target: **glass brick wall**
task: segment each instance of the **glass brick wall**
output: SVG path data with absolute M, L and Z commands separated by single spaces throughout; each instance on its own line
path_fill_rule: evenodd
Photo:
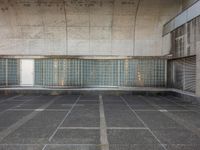
M 35 85 L 40 86 L 46 87 L 53 86 L 62 86 L 95 87 L 115 87 L 119 86 L 128 87 L 164 87 L 166 82 L 165 73 L 166 60 L 162 59 L 117 59 L 106 60 L 94 59 L 35 59 Z
M 6 79 L 7 81 L 6 76 L 6 59 L 0 59 L 0 86 L 5 85 L 6 85 Z
M 19 74 L 20 68 L 20 64 L 18 59 L 0 59 L 0 86 L 18 85 L 20 84 L 20 78 Z

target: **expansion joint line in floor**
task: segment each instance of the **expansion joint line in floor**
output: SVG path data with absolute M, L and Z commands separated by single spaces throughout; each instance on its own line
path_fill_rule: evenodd
M 157 141 L 163 148 L 163 149 L 167 150 L 166 145 L 162 143 L 159 139 L 154 133 L 148 126 L 140 117 L 136 112 L 136 111 L 132 109 L 132 108 L 129 104 L 125 99 L 124 97 L 120 96 L 120 97 L 124 102 L 127 106 L 128 108 L 129 106 L 129 108 L 135 115 L 140 121 L 144 126 L 144 127 L 148 129 L 148 130 Z
M 184 120 L 179 117 L 168 111 L 166 112 L 161 112 L 164 114 L 168 117 L 174 121 L 178 124 L 182 126 L 188 130 L 188 131 L 192 131 L 191 132 L 199 137 L 200 137 L 200 132 L 199 128 L 198 128 L 192 124 L 191 124 L 188 122 Z M 160 106 L 152 102 L 151 102 L 147 99 L 144 100 L 152 106 L 158 109 L 162 109 L 162 106 Z
M 107 128 L 105 116 L 103 101 L 102 95 L 100 93 L 99 98 L 99 103 L 100 119 L 100 138 L 101 146 L 101 150 L 109 150 L 109 145 L 107 133 Z
M 11 110 L 9 109 L 15 109 L 13 108 L 19 107 L 24 104 L 25 104 L 33 99 L 33 97 L 25 101 L 21 101 L 23 102 L 19 104 L 10 108 L 5 110 L 1 112 L 0 111 L 0 115 L 1 115 L 6 112 L 9 111 Z M 11 97 L 8 101 L 8 99 L 3 102 L 9 101 L 8 102 L 16 98 L 21 96 L 22 95 L 18 95 L 13 97 Z
M 21 95 L 15 95 L 17 96 L 13 96 L 5 99 L 1 101 L 0 100 L 0 104 L 4 102 L 12 100 L 18 97 L 23 96 Z
M 43 150 L 45 150 L 47 146 L 47 145 L 46 143 L 42 149 Z
M 50 136 L 48 140 L 49 140 L 50 143 L 51 141 L 61 126 L 69 115 L 72 111 L 73 109 L 80 99 L 81 96 L 80 95 L 72 106 L 70 110 L 69 108 L 69 110 L 60 123 L 57 127 L 56 129 L 51 136 Z
M 0 132 L 0 142 L 6 137 L 10 134 L 17 130 L 19 128 L 30 120 L 34 118 L 36 115 L 40 113 L 41 112 L 35 111 L 33 112 L 32 112 L 29 114 L 25 116 L 21 119 L 19 120 L 15 123 L 10 126 L 4 130 Z M 38 108 L 41 109 L 45 109 L 51 105 L 58 97 L 57 97 L 53 99 L 49 102 L 45 104 Z
M 148 128 L 144 127 L 105 127 L 105 129 L 110 130 L 148 130 Z M 59 127 L 60 130 L 99 130 L 102 128 L 98 127 Z
M 195 112 L 199 114 L 200 112 L 196 110 L 193 110 L 189 108 L 189 109 L 184 105 L 178 103 L 172 100 L 167 97 L 160 96 L 163 98 L 173 103 L 186 109 L 189 111 L 191 111 Z M 180 99 L 174 96 L 171 96 L 177 100 L 181 100 Z

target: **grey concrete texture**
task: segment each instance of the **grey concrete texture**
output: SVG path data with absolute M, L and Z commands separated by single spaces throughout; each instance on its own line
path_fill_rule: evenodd
M 91 150 L 104 150 L 104 145 L 102 142 L 102 136 L 106 136 L 107 142 L 108 150 L 131 150 L 133 149 L 140 150 L 199 150 L 200 146 L 199 142 L 200 138 L 199 130 L 200 126 L 199 111 L 200 105 L 195 105 L 181 98 L 170 96 L 148 96 L 126 95 L 117 96 L 107 95 L 102 95 L 101 99 L 97 94 L 96 96 L 84 95 L 82 96 L 74 95 L 46 96 L 20 96 L 16 98 L 9 96 L 8 97 L 0 96 L 0 110 L 3 109 L 0 114 L 0 136 L 4 131 L 12 128 L 12 131 L 6 136 L 0 140 L 0 150 L 24 150 Z M 186 127 L 188 124 L 193 126 L 193 131 Z M 6 105 L 11 105 L 13 102 L 15 107 L 9 107 Z M 103 127 L 101 121 L 106 121 Z M 105 134 L 100 130 L 106 130 Z M 38 113 L 35 115 L 30 115 L 36 112 Z M 16 104 L 16 100 L 21 103 Z M 59 107 L 63 105 L 68 107 Z M 99 104 L 95 102 L 99 100 Z M 18 126 L 14 128 L 14 130 L 12 126 Z M 28 105 L 28 108 L 23 106 Z M 28 118 L 25 116 L 32 116 Z M 23 118 L 27 119 L 25 122 Z M 6 102 L 6 104 L 1 104 Z
M 200 96 L 200 41 L 199 41 L 198 40 L 197 45 L 196 60 L 196 66 L 197 68 L 196 73 L 196 94 L 199 98 Z M 200 37 L 199 39 L 200 40 Z
M 180 10 L 181 5 L 180 0 L 175 1 L 173 0 L 105 0 L 95 0 L 91 1 L 83 0 L 74 1 L 66 0 L 30 0 L 26 1 L 20 0 L 15 0 L 11 1 L 7 0 L 1 0 L 0 9 L 0 55 L 102 55 L 141 56 L 158 56 L 162 55 L 163 44 L 162 35 L 162 30 L 164 23 L 177 14 Z

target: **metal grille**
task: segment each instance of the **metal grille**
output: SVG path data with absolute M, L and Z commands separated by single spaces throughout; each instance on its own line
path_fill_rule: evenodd
M 197 43 L 199 40 L 199 36 L 200 20 L 200 16 L 199 16 L 187 23 L 178 28 L 171 32 L 171 41 L 172 45 L 171 49 L 171 53 L 175 58 L 189 56 L 195 55 L 198 48 L 197 47 Z
M 166 79 L 165 78 L 165 72 L 166 60 L 160 59 L 139 59 L 109 60 L 97 60 L 91 59 L 93 60 L 79 59 L 35 59 L 35 84 L 41 86 L 68 86 L 91 87 L 102 87 L 123 86 L 130 87 L 128 86 L 155 87 L 164 87 Z
M 168 86 L 171 87 L 186 91 L 191 92 L 195 92 L 196 82 L 196 57 L 194 56 L 192 57 L 184 58 L 173 60 L 169 60 L 168 65 Z
M 186 25 L 184 25 L 178 28 L 174 31 L 172 33 L 172 47 L 171 52 L 173 55 L 173 57 L 180 57 L 185 56 L 185 50 L 186 46 L 185 48 L 186 35 L 185 37 L 186 31 Z

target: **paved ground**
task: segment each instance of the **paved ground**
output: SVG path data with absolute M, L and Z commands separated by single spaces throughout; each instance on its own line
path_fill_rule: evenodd
M 187 102 L 185 102 L 178 98 L 170 96 L 163 97 L 133 96 L 129 95 L 121 96 L 107 96 L 103 95 L 89 96 L 70 95 L 56 96 L 0 96 L 0 150 L 200 150 L 200 108 Z

